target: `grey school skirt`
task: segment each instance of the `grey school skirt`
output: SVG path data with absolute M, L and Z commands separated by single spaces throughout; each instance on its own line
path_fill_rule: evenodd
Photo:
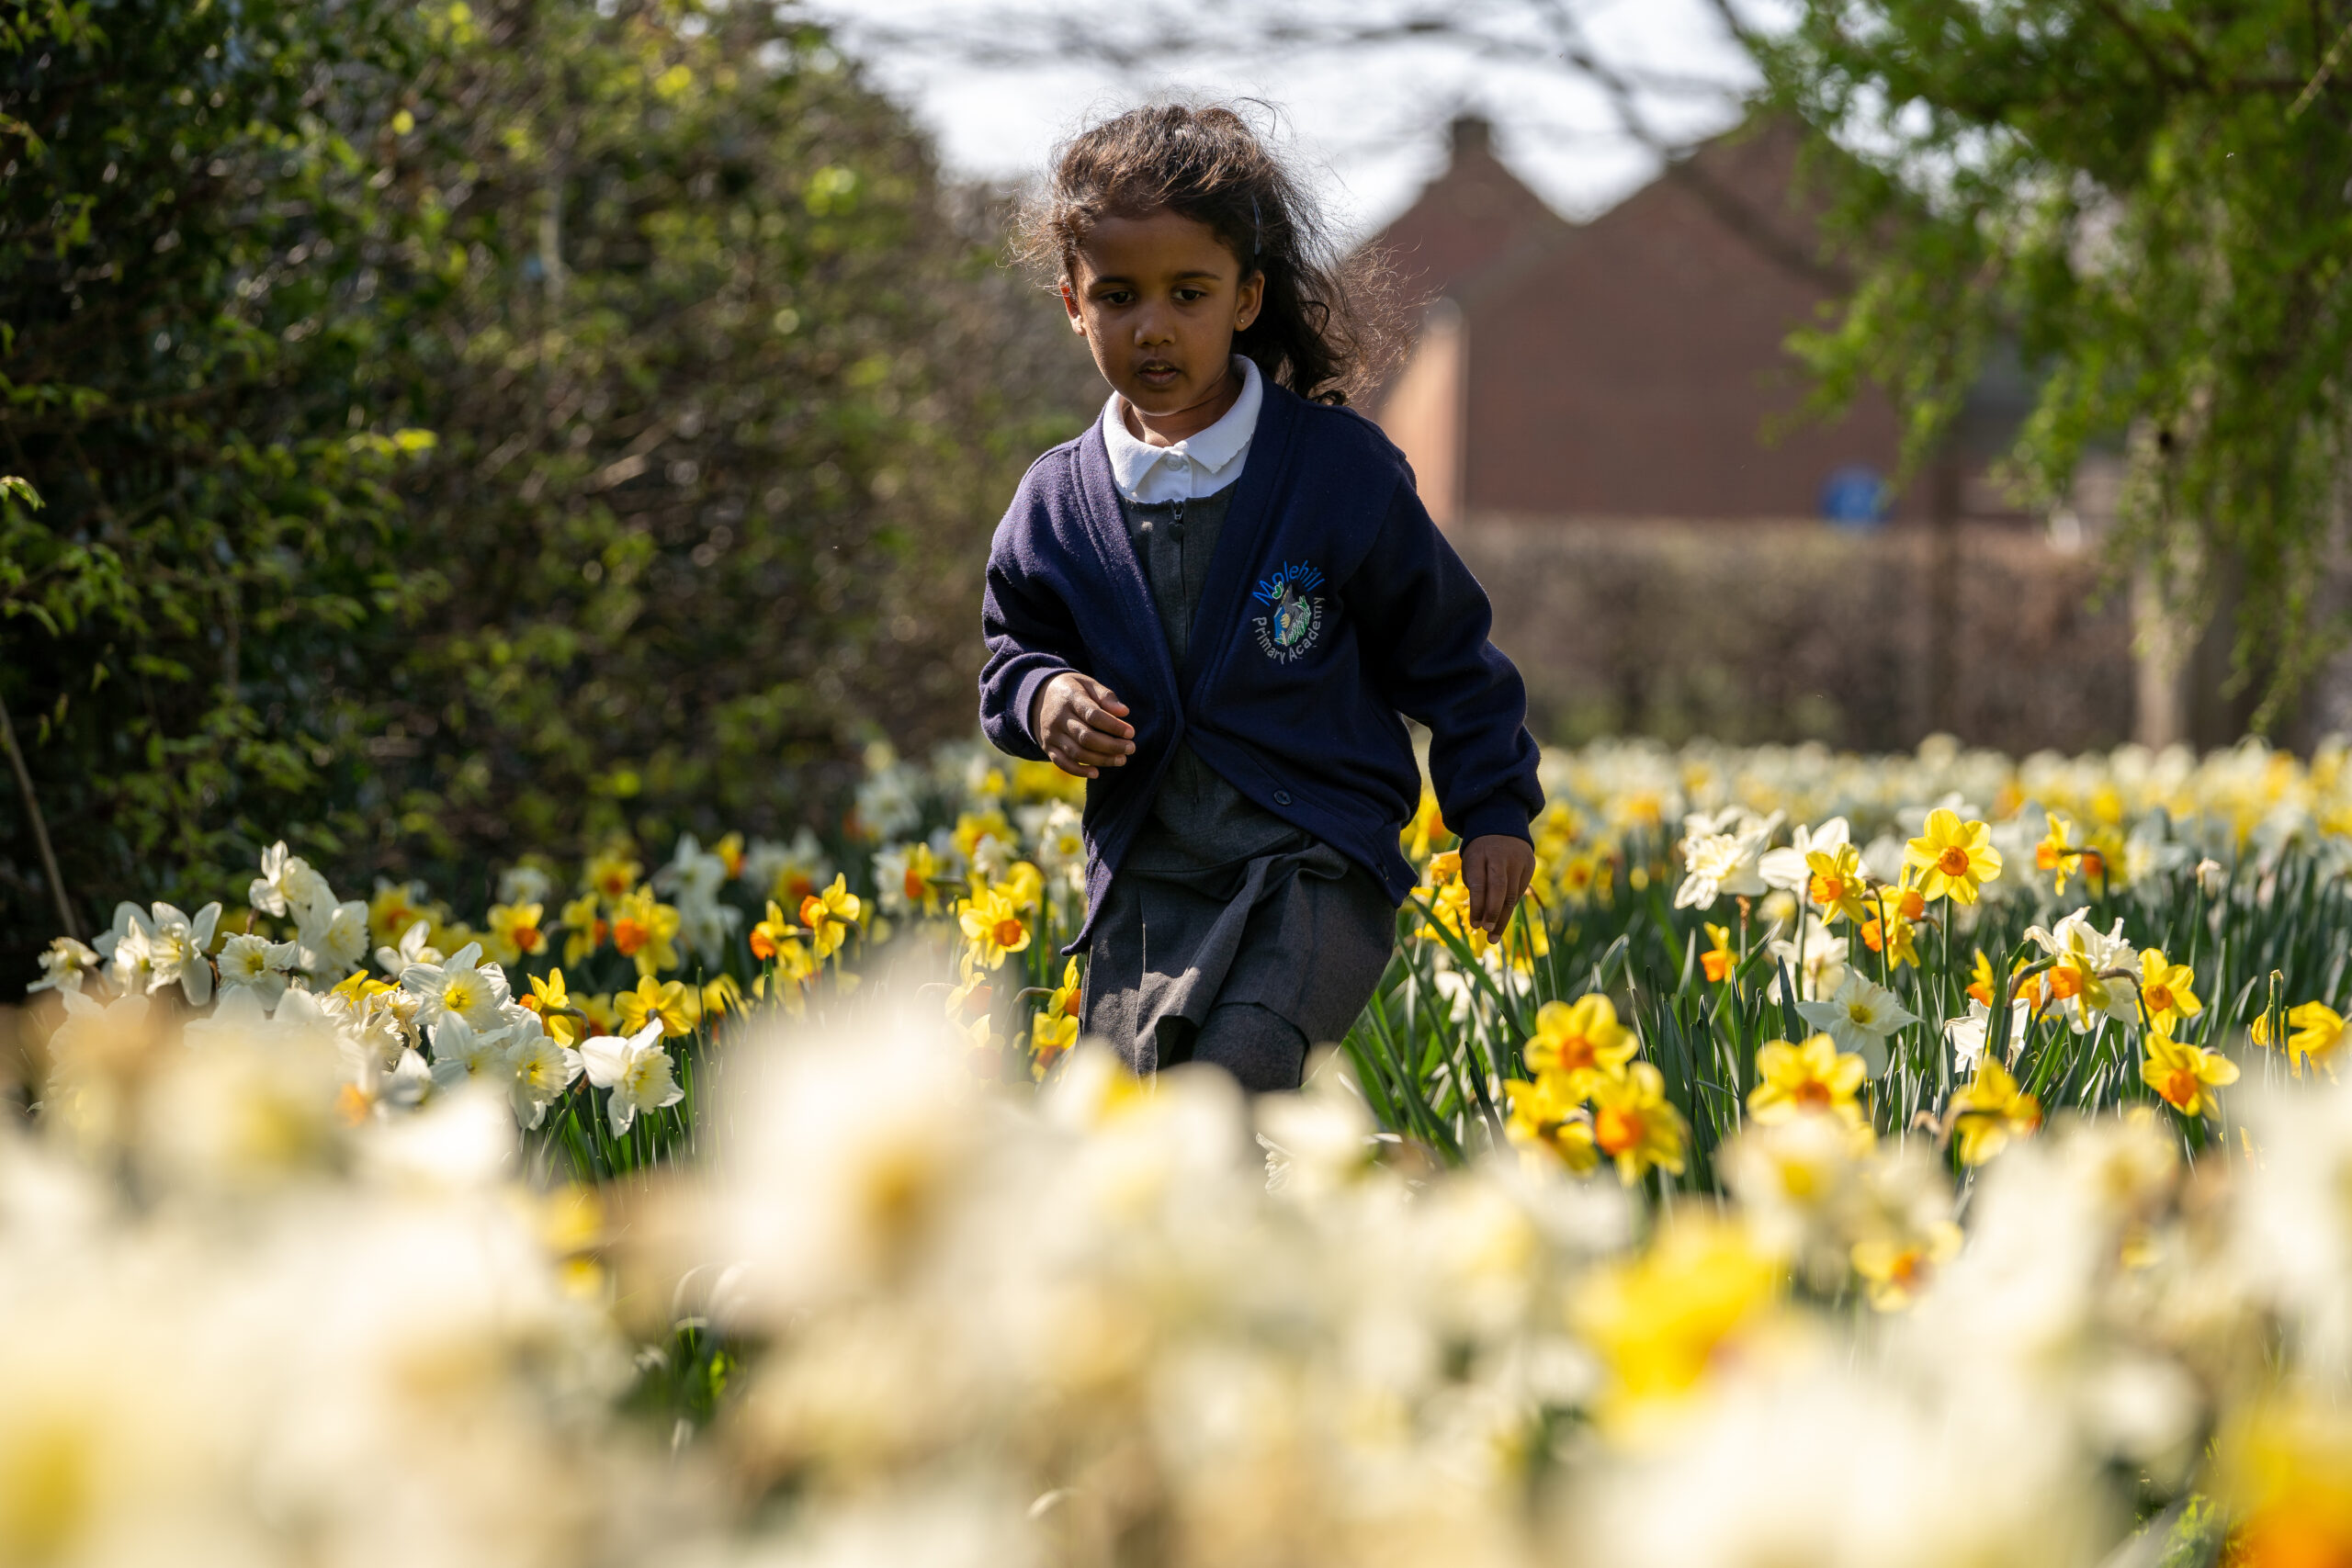
M 1222 866 L 1157 869 L 1129 864 L 1113 878 L 1092 931 L 1081 1010 L 1083 1032 L 1105 1038 L 1139 1074 L 1159 1067 L 1163 1021 L 1182 1020 L 1197 1029 L 1217 1004 L 1248 1003 L 1264 1007 L 1297 1028 L 1311 1045 L 1344 1036 L 1374 992 L 1393 952 L 1396 912 L 1384 887 L 1369 872 L 1308 834 L 1297 832 L 1255 855 Z

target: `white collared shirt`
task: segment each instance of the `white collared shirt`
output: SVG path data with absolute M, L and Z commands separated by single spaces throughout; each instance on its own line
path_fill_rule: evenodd
M 1127 500 L 1144 504 L 1189 500 L 1220 491 L 1238 480 L 1243 471 L 1262 400 L 1261 372 L 1249 357 L 1236 355 L 1244 387 L 1231 408 L 1210 426 L 1172 446 L 1154 446 L 1136 437 L 1127 427 L 1124 400 L 1114 391 L 1100 422 L 1115 485 Z

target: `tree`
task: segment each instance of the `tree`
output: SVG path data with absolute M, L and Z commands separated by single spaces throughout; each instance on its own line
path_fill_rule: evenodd
M 401 509 L 388 484 L 423 437 L 369 422 L 359 405 L 385 350 L 382 319 L 364 309 L 379 252 L 397 239 L 356 145 L 383 92 L 431 42 L 427 15 L 369 0 L 122 5 L 46 0 L 12 8 L 0 35 L 0 472 L 28 480 L 46 504 L 19 491 L 0 496 L 0 691 L 23 766 L 0 820 L 0 943 L 12 975 L 59 924 L 87 933 L 118 890 L 193 895 L 279 822 L 308 816 L 359 759 L 344 741 L 358 629 L 413 605 L 431 582 L 390 548 Z M 53 824 L 62 886 L 47 873 L 30 830 L 36 804 Z
M 1742 30 L 1765 73 L 1767 93 L 1845 153 L 1815 165 L 1857 282 L 1833 321 L 1798 341 L 1832 401 L 1871 379 L 1896 389 L 1909 412 L 1911 451 L 1923 453 L 1951 422 L 1992 344 L 2009 337 L 2039 378 L 2038 400 L 2013 454 L 2015 477 L 2047 504 L 2063 501 L 2087 447 L 2122 440 L 2132 463 L 2118 556 L 2149 567 L 2191 619 L 2206 615 L 2226 584 L 2238 593 L 2236 678 L 2258 686 L 2257 728 L 2281 723 L 2295 692 L 2342 641 L 2346 622 L 2321 592 L 2344 513 L 2352 286 L 2352 83 L 2345 79 L 2352 6 L 2332 1 L 2007 0 L 1994 6 L 1939 0 L 1811 0 L 1785 31 Z
M 419 549 L 452 580 L 451 596 L 413 631 L 379 753 L 383 854 L 420 842 L 447 858 L 580 845 L 605 835 L 797 826 L 868 739 L 919 745 L 971 730 L 979 574 L 989 536 L 1028 460 L 1084 418 L 1070 373 L 1086 371 L 1050 309 L 998 265 L 991 213 L 943 186 L 927 144 L 818 30 L 763 6 L 503 0 L 478 12 L 479 40 L 419 85 L 415 129 L 390 167 L 434 240 L 403 288 L 447 288 L 413 367 L 409 418 L 442 437 L 414 505 Z
M 346 886 L 379 873 L 451 874 L 529 848 L 569 852 L 611 832 L 793 823 L 871 738 L 916 744 L 970 728 L 978 571 L 988 535 L 1028 457 L 1082 421 L 1081 373 L 1049 310 L 997 265 L 986 203 L 942 185 L 922 137 L 816 30 L 759 7 L 668 0 L 41 2 L 0 24 L 0 474 L 28 479 L 46 503 L 0 485 L 0 687 L 33 789 L 0 817 L 0 973 L 20 974 L 62 923 L 88 933 L 117 898 L 237 897 L 261 848 L 283 837 Z M 45 810 L 62 879 L 44 873 L 30 804 Z

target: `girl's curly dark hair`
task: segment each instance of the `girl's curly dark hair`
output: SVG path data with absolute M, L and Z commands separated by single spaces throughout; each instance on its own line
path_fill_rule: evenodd
M 1314 400 L 1338 404 L 1374 389 L 1387 371 L 1398 341 L 1391 273 L 1377 254 L 1364 250 L 1342 257 L 1331 243 L 1322 216 L 1293 174 L 1233 107 L 1166 104 L 1137 108 L 1086 130 L 1057 149 L 1051 177 L 1024 208 L 1016 243 L 1023 256 L 1057 285 L 1074 275 L 1078 250 L 1095 223 L 1104 217 L 1140 217 L 1165 209 L 1206 224 L 1241 262 L 1244 273 L 1264 274 L 1260 314 L 1235 338 L 1235 347 L 1276 383 Z

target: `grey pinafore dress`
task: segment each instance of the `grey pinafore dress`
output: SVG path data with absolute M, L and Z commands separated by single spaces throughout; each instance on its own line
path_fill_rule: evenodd
M 1377 984 L 1393 953 L 1396 911 L 1381 882 L 1341 852 L 1255 805 L 1181 742 L 1165 771 L 1152 811 L 1110 885 L 1093 929 L 1082 1009 L 1084 1032 L 1105 1037 L 1139 1073 L 1190 1059 L 1197 1037 L 1207 1058 L 1211 1038 L 1233 1039 L 1246 1065 L 1225 1061 L 1250 1089 L 1295 1088 L 1303 1043 L 1336 1041 L 1347 1032 Z M 1231 487 L 1209 496 L 1163 504 L 1122 501 L 1122 510 L 1176 670 L 1183 671 L 1204 581 L 1233 491 Z M 1295 1030 L 1285 1083 L 1258 1081 L 1268 1050 L 1249 1035 L 1284 1032 Z

